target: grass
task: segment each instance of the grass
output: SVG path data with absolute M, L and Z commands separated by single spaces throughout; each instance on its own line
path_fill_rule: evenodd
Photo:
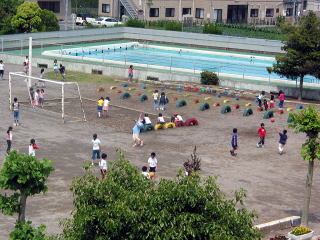
M 111 77 L 103 75 L 90 74 L 86 73 L 77 72 L 71 71 L 67 71 L 66 73 L 66 77 L 65 81 L 74 82 L 88 82 L 107 83 L 114 83 L 115 81 L 115 79 Z M 53 72 L 48 72 L 45 74 L 46 78 L 56 80 L 62 81 L 62 78 L 60 74 L 57 75 Z

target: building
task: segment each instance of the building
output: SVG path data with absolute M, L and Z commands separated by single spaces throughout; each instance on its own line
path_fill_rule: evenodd
M 70 20 L 71 12 L 71 0 L 26 0 L 32 2 L 37 2 L 42 9 L 46 9 L 51 11 L 55 13 L 56 14 L 58 19 L 61 20 L 63 19 L 64 20 L 66 16 L 66 7 L 68 13 L 67 15 Z
M 233 0 L 99 0 L 99 16 L 108 16 L 122 19 L 123 14 L 130 17 L 143 19 L 148 21 L 164 19 L 169 20 L 177 20 L 182 21 L 187 17 L 191 18 L 195 21 L 212 21 L 232 23 L 265 24 L 274 24 L 278 16 L 284 16 L 290 20 L 292 20 L 310 10 L 316 11 L 320 12 L 320 0 Z

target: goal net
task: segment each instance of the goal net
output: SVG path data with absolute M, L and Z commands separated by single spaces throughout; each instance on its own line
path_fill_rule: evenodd
M 35 113 L 44 114 L 50 117 L 61 117 L 64 123 L 74 121 L 86 121 L 86 118 L 79 86 L 77 82 L 66 82 L 40 78 L 26 75 L 25 73 L 17 72 L 9 72 L 9 108 L 11 109 L 14 98 L 17 98 L 20 105 L 26 109 L 32 109 Z M 37 94 L 44 97 L 43 104 L 35 99 Z

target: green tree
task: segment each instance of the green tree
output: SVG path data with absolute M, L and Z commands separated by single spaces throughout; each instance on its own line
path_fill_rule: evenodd
M 0 3 L 0 34 L 10 33 L 14 31 L 13 30 L 11 24 L 11 20 L 12 18 L 16 13 L 18 6 L 22 4 L 24 2 L 21 0 L 1 0 Z
M 41 11 L 40 17 L 42 21 L 42 31 L 60 31 L 59 22 L 55 14 L 51 11 L 44 9 Z
M 51 161 L 47 159 L 45 159 L 38 161 L 36 157 L 20 154 L 16 151 L 12 151 L 7 157 L 4 162 L 3 166 L 0 170 L 0 189 L 7 190 L 11 190 L 16 192 L 12 196 L 0 195 L 0 210 L 5 214 L 13 215 L 14 213 L 18 213 L 18 222 L 25 222 L 25 213 L 26 207 L 27 197 L 47 191 L 46 181 L 49 175 L 54 169 L 53 169 Z
M 109 165 L 105 179 L 101 181 L 88 170 L 85 175 L 74 178 L 71 189 L 74 195 L 74 208 L 72 212 L 72 218 L 64 221 L 62 239 L 76 240 L 85 239 L 100 239 L 111 240 L 122 239 L 157 240 L 164 239 L 169 240 L 174 239 L 231 240 L 248 240 L 259 239 L 260 233 L 252 227 L 255 213 L 244 209 L 243 202 L 245 195 L 243 191 L 236 192 L 234 198 L 227 200 L 216 183 L 216 179 L 211 177 L 203 179 L 195 173 L 190 176 L 178 175 L 174 180 L 162 179 L 156 186 L 152 181 L 148 180 L 139 172 L 138 168 L 131 165 L 120 151 L 120 158 Z
M 289 116 L 293 122 L 289 123 L 289 127 L 294 129 L 295 132 L 300 133 L 300 132 L 305 133 L 307 137 L 305 143 L 302 144 L 301 155 L 304 160 L 308 161 L 308 169 L 306 183 L 305 188 L 304 203 L 302 211 L 302 225 L 308 226 L 309 208 L 311 195 L 311 191 L 313 179 L 314 163 L 315 160 L 320 158 L 320 144 L 318 135 L 320 130 L 320 115 L 317 109 L 313 106 L 309 106 L 309 107 L 296 113 L 290 113 Z
M 26 221 L 28 222 L 17 222 L 17 223 L 14 229 L 10 234 L 10 236 L 9 234 L 10 240 L 44 240 L 46 237 L 44 232 L 46 228 L 44 225 L 42 225 L 38 228 L 34 228 L 31 224 L 33 222 L 29 221 Z
M 306 16 L 302 17 L 298 25 L 290 28 L 289 33 L 289 39 L 284 42 L 283 50 L 286 52 L 285 55 L 276 57 L 276 62 L 273 66 L 273 72 L 274 72 L 281 76 L 300 81 L 299 100 L 303 99 L 302 98 L 302 94 L 304 78 L 307 75 L 311 75 L 320 78 L 320 21 L 315 14 L 316 13 L 311 12 Z

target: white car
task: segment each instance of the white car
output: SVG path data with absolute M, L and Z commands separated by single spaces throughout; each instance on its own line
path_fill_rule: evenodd
M 80 25 L 82 26 L 88 24 L 88 23 L 91 24 L 93 23 L 95 19 L 90 16 L 92 15 L 88 14 L 77 14 L 76 17 L 75 21 L 76 25 Z
M 122 25 L 123 23 L 114 18 L 108 17 L 98 17 L 100 18 L 96 18 L 94 22 L 93 23 L 93 24 L 98 25 L 109 27 L 112 27 L 116 25 Z

